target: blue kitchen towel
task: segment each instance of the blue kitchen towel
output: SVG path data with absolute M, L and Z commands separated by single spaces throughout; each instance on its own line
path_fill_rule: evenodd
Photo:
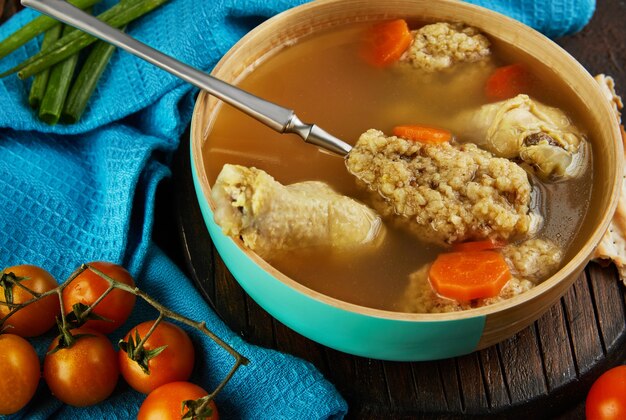
M 83 118 L 78 124 L 50 126 L 40 123 L 26 104 L 30 82 L 23 82 L 13 76 L 0 80 L 0 232 L 0 266 L 26 263 L 40 265 L 62 280 L 81 263 L 96 260 L 108 260 L 128 266 L 140 287 L 171 308 L 192 318 L 206 320 L 209 327 L 251 360 L 250 365 L 241 368 L 217 399 L 223 418 L 317 418 L 340 417 L 347 411 L 345 401 L 312 365 L 288 355 L 246 344 L 213 314 L 189 281 L 151 241 L 155 190 L 160 180 L 169 175 L 169 161 L 190 118 L 195 90 L 172 76 L 125 53 L 115 53 Z M 129 27 L 131 35 L 196 67 L 209 70 L 235 42 L 255 25 L 272 15 L 303 2 L 299 0 L 173 0 Z M 596 5 L 590 0 L 514 1 L 476 0 L 472 3 L 485 5 L 514 17 L 552 36 L 571 33 L 584 27 Z M 44 418 L 48 416 L 98 418 L 126 418 L 134 416 L 144 396 L 121 385 L 112 398 L 96 406 L 81 409 L 65 406 L 49 396 L 44 386 L 35 398 L 16 418 Z M 211 390 L 232 365 L 232 359 L 208 340 L 192 332 L 200 356 L 195 381 Z M 0 61 L 0 71 L 9 68 L 38 51 L 39 41 L 34 40 Z M 28 10 L 20 13 L 0 28 L 0 40 L 33 18 L 34 12 Z M 123 329 L 156 315 L 144 303 L 139 305 Z M 100 8 L 109 7 L 113 0 L 104 0 Z M 45 345 L 41 339 L 37 346 L 42 350 Z
M 549 37 L 554 38 L 574 33 L 582 29 L 590 20 L 595 10 L 595 0 L 470 0 L 465 1 L 488 8 L 518 20 L 534 28 Z

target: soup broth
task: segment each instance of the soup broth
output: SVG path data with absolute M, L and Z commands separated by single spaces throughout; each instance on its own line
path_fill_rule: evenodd
M 417 123 L 449 128 L 453 116 L 464 110 L 476 108 L 487 103 L 484 92 L 485 82 L 494 66 L 523 60 L 510 52 L 500 52 L 497 45 L 493 46 L 491 64 L 459 64 L 450 72 L 426 74 L 402 65 L 378 69 L 365 63 L 358 51 L 368 24 L 354 24 L 306 38 L 268 58 L 239 82 L 239 86 L 250 92 L 295 110 L 303 121 L 313 122 L 352 145 L 365 130 L 375 128 L 389 134 L 394 126 Z M 384 243 L 375 250 L 352 252 L 331 252 L 327 249 L 304 249 L 276 255 L 267 259 L 276 269 L 311 289 L 348 302 L 378 309 L 401 311 L 400 301 L 409 281 L 409 275 L 435 259 L 445 249 L 419 240 L 413 235 L 388 223 Z M 213 183 L 225 163 L 261 168 L 283 184 L 312 180 L 324 181 L 339 192 L 368 204 L 369 196 L 347 170 L 343 159 L 306 144 L 295 135 L 281 135 L 225 104 L 220 109 L 202 150 L 209 180 Z M 587 164 L 585 174 L 575 179 L 544 183 L 531 176 L 534 194 L 532 205 L 545 217 L 539 236 L 553 241 L 567 252 L 577 240 L 579 229 L 588 209 L 592 182 L 592 164 Z M 549 76 L 536 74 L 537 82 L 530 95 L 548 105 L 560 107 L 571 116 L 577 115 L 559 94 L 559 86 L 552 83 L 541 83 Z M 461 140 L 464 133 L 455 131 Z M 585 157 L 591 160 L 591 151 Z

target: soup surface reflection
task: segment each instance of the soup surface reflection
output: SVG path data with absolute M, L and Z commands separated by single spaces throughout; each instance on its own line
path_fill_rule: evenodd
M 239 83 L 241 87 L 259 96 L 293 109 L 303 121 L 313 122 L 353 145 L 361 134 L 372 127 L 389 134 L 394 126 L 415 123 L 451 128 L 453 117 L 460 112 L 487 104 L 483 86 L 495 66 L 522 60 L 509 50 L 505 53 L 493 47 L 491 64 L 466 63 L 457 65 L 453 71 L 426 74 L 406 66 L 376 68 L 365 63 L 358 51 L 366 26 L 357 24 L 309 37 L 267 59 Z M 388 224 L 384 243 L 374 251 L 331 252 L 327 249 L 303 249 L 266 258 L 275 268 L 304 285 L 319 292 L 352 303 L 385 310 L 401 310 L 400 301 L 409 281 L 409 275 L 435 259 L 445 249 L 418 240 L 414 235 Z M 283 185 L 309 180 L 325 181 L 337 191 L 368 204 L 369 196 L 347 170 L 343 159 L 326 153 L 306 144 L 295 135 L 282 135 L 226 105 L 220 108 L 203 150 L 209 182 L 213 183 L 225 163 L 236 164 L 263 169 Z M 533 195 L 532 206 L 543 215 L 544 220 L 539 236 L 553 241 L 567 251 L 577 239 L 577 233 L 588 208 L 593 172 L 590 163 L 584 175 L 575 179 L 543 183 L 532 175 Z M 564 101 L 554 84 L 542 82 L 542 75 L 537 73 L 537 83 L 530 95 L 546 104 L 559 107 L 572 116 L 576 113 Z M 462 129 L 455 129 L 454 134 L 462 140 Z

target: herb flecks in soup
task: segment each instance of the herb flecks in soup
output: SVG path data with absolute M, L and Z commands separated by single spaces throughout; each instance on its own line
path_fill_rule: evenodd
M 235 165 L 224 165 L 212 190 L 212 198 L 216 204 L 215 219 L 226 235 L 240 236 L 247 246 L 263 257 L 271 256 L 277 252 L 310 247 L 328 247 L 341 250 L 348 250 L 371 244 L 382 237 L 381 219 L 375 212 L 366 206 L 348 197 L 340 195 L 324 182 L 314 181 L 306 181 L 284 186 L 262 170 Z
M 242 87 L 262 97 L 290 106 L 305 120 L 313 121 L 354 146 L 346 160 L 325 154 L 293 137 L 282 136 L 228 107 L 220 108 L 203 150 L 208 176 L 215 180 L 225 164 L 241 165 L 241 172 L 261 170 L 272 182 L 255 193 L 269 194 L 255 206 L 247 181 L 224 189 L 219 179 L 216 185 L 216 219 L 230 235 L 237 236 L 281 272 L 309 288 L 347 302 L 380 309 L 407 312 L 442 312 L 469 309 L 492 304 L 522 293 L 554 274 L 582 240 L 577 233 L 587 214 L 593 176 L 592 151 L 581 122 L 576 119 L 576 108 L 567 101 L 566 87 L 537 62 L 462 24 L 408 25 L 400 20 L 381 24 L 355 24 L 319 33 L 293 44 L 263 62 L 241 81 Z M 295 193 L 298 184 L 324 185 L 324 202 L 321 206 L 317 193 Z M 384 223 L 383 233 L 372 240 L 372 219 Z M 335 206 L 341 209 L 338 221 L 330 210 Z M 345 239 L 351 246 L 335 246 Z M 363 48 L 375 48 L 370 54 L 364 54 Z M 332 234 L 335 222 L 342 227 Z

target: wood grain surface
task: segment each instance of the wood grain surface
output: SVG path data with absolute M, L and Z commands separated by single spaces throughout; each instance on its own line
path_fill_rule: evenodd
M 604 267 L 591 263 L 563 298 L 530 327 L 501 343 L 463 357 L 433 362 L 406 363 L 388 362 L 352 356 L 319 345 L 290 330 L 275 320 L 254 303 L 236 283 L 213 248 L 197 205 L 190 174 L 188 137 L 185 133 L 174 161 L 174 177 L 160 185 L 158 193 L 154 238 L 195 282 L 208 301 L 229 326 L 250 342 L 296 355 L 312 362 L 338 389 L 350 404 L 349 418 L 369 419 L 390 418 L 406 419 L 421 418 L 499 417 L 506 418 L 584 418 L 583 401 L 591 383 L 605 370 L 626 360 L 626 316 L 624 288 L 618 280 L 614 266 Z M 626 40 L 622 27 L 626 19 L 626 2 L 618 0 L 599 0 L 596 12 L 589 25 L 580 33 L 557 41 L 593 74 L 603 72 L 613 76 L 623 97 L 626 90 Z M 0 0 L 0 23 L 20 9 L 16 0 Z

